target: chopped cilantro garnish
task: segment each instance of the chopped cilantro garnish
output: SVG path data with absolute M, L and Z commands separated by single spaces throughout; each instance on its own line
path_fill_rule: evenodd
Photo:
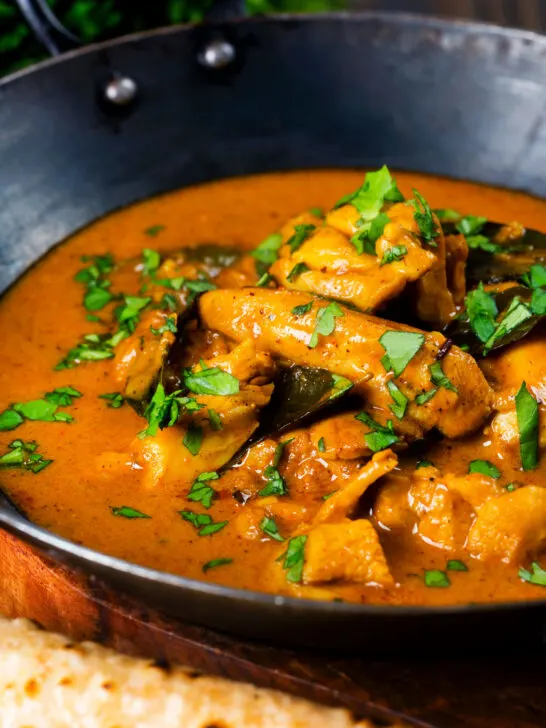
M 516 296 L 511 302 L 501 321 L 497 323 L 494 331 L 485 343 L 483 351 L 485 355 L 493 348 L 498 341 L 512 332 L 531 318 L 533 314 L 529 307 Z
M 496 479 L 500 478 L 501 474 L 500 470 L 496 466 L 490 462 L 486 460 L 477 459 L 470 462 L 468 470 L 468 474 L 477 473 L 482 474 Z
M 429 402 L 436 394 L 438 390 L 436 387 L 432 389 L 424 392 L 422 392 L 415 397 L 415 402 L 418 406 L 422 406 Z
M 300 224 L 294 226 L 294 233 L 287 242 L 291 253 L 293 253 L 298 250 L 316 228 L 316 226 L 312 224 Z
M 305 560 L 305 546 L 308 536 L 302 535 L 290 539 L 288 543 L 287 549 L 284 555 L 283 567 L 286 571 L 286 577 L 289 582 L 295 583 L 299 583 L 302 579 Z
M 293 282 L 303 273 L 309 271 L 308 267 L 305 263 L 301 262 L 295 265 L 288 274 L 287 279 L 288 282 Z
M 383 233 L 385 226 L 391 221 L 386 213 L 379 213 L 373 220 L 361 222 L 358 226 L 359 228 L 358 232 L 351 238 L 351 242 L 356 249 L 359 255 L 366 253 L 370 255 L 376 255 L 375 243 Z M 384 261 L 388 263 L 393 261 Z
M 402 245 L 398 245 L 386 250 L 381 261 L 380 266 L 381 266 L 402 260 L 408 252 L 406 246 Z
M 539 459 L 539 410 L 537 401 L 527 388 L 526 382 L 524 381 L 515 397 L 516 409 L 520 443 L 520 452 L 521 462 L 523 470 L 530 470 L 537 467 Z
M 336 399 L 353 387 L 353 383 L 345 377 L 333 373 L 332 375 L 333 384 L 331 393 L 329 397 L 330 401 Z
M 64 407 L 72 405 L 74 399 L 82 397 L 82 393 L 70 386 L 55 388 L 53 391 L 49 392 L 44 395 L 45 399 L 61 407 Z
M 540 264 L 534 264 L 524 276 L 522 276 L 522 281 L 528 288 L 535 289 L 546 287 L 546 267 Z
M 461 214 L 455 210 L 448 208 L 442 209 L 435 209 L 433 212 L 435 213 L 439 220 L 447 220 L 445 221 L 454 220 L 458 220 L 461 216 Z
M 449 587 L 451 583 L 447 574 L 443 571 L 436 569 L 429 570 L 425 570 L 424 575 L 424 581 L 426 586 L 430 588 L 445 588 Z
M 278 530 L 277 525 L 273 518 L 265 516 L 260 523 L 260 528 L 266 535 L 274 540 L 281 542 L 285 540 L 281 535 Z
M 216 495 L 216 491 L 208 482 L 212 480 L 216 480 L 220 477 L 217 472 L 212 471 L 201 473 L 193 483 L 187 497 L 188 500 L 195 502 L 201 502 L 205 508 L 210 508 L 213 500 Z
M 310 338 L 308 346 L 313 349 L 318 345 L 319 335 L 326 336 L 332 334 L 335 329 L 335 319 L 345 315 L 337 303 L 333 302 L 326 307 L 320 308 L 317 312 L 315 327 L 314 331 Z
M 488 341 L 494 332 L 496 326 L 495 319 L 498 313 L 497 305 L 493 297 L 488 293 L 484 291 L 483 284 L 481 281 L 477 288 L 469 292 L 465 299 L 466 308 L 471 328 L 474 333 L 483 344 Z
M 7 409 L 0 414 L 0 431 L 9 431 L 15 429 L 24 422 L 23 418 L 20 414 L 15 411 L 11 409 Z
M 414 219 L 419 228 L 421 236 L 425 242 L 436 248 L 437 244 L 433 239 L 438 236 L 439 231 L 433 217 L 432 211 L 428 203 L 416 189 L 413 189 L 415 197 L 415 205 L 416 211 L 414 214 Z
M 159 307 L 164 310 L 171 311 L 173 312 L 177 310 L 178 306 L 177 300 L 174 295 L 170 293 L 165 293 L 160 302 Z
M 114 298 L 108 289 L 112 283 L 105 276 L 112 271 L 114 267 L 114 261 L 111 255 L 90 256 L 86 256 L 82 257 L 82 261 L 91 263 L 89 265 L 78 272 L 75 277 L 75 280 L 86 285 L 86 291 L 84 297 L 84 305 L 87 310 L 92 311 L 96 311 L 101 309 Z
M 183 371 L 184 384 L 190 391 L 196 394 L 220 396 L 230 396 L 238 393 L 240 389 L 239 380 L 231 374 L 217 367 L 212 368 L 204 368 L 200 370 L 195 370 L 187 369 Z
M 274 278 L 267 272 L 265 272 L 256 283 L 256 287 L 266 287 L 270 282 L 274 281 Z
M 453 559 L 447 561 L 446 567 L 447 571 L 458 571 L 465 572 L 469 571 L 468 566 L 462 561 L 457 559 Z
M 326 450 L 326 446 L 324 437 L 321 437 L 318 441 L 317 447 L 319 452 L 325 452 Z
M 149 276 L 153 274 L 159 267 L 161 262 L 161 258 L 160 254 L 156 251 L 145 247 L 142 251 L 143 263 L 142 276 Z
M 513 482 L 506 485 L 505 488 L 508 492 L 512 492 L 516 490 L 517 489 L 517 485 Z
M 481 232 L 484 226 L 487 222 L 487 218 L 470 215 L 468 215 L 461 218 L 455 228 L 466 237 L 476 235 Z
M 313 305 L 313 301 L 309 301 L 308 303 L 297 306 L 294 307 L 291 312 L 295 315 L 297 316 L 301 316 L 306 314 L 307 313 L 311 310 Z
M 523 568 L 520 568 L 518 574 L 521 579 L 531 584 L 546 587 L 546 570 L 542 569 L 540 565 L 536 562 L 531 563 L 531 572 Z
M 158 429 L 172 426 L 178 421 L 181 411 L 191 412 L 198 411 L 204 407 L 193 398 L 182 395 L 182 391 L 178 390 L 166 396 L 164 386 L 159 382 L 155 391 L 145 411 L 145 416 L 148 422 L 146 429 L 139 433 L 139 438 L 143 438 L 147 436 L 156 436 Z
M 26 442 L 18 439 L 11 442 L 8 446 L 9 451 L 0 457 L 0 467 L 15 468 L 20 468 L 37 474 L 54 461 L 50 459 L 44 459 L 43 455 L 38 452 L 38 444 L 34 441 Z
M 400 202 L 405 199 L 398 188 L 395 180 L 391 175 L 389 169 L 385 165 L 378 170 L 367 173 L 363 184 L 358 190 L 345 196 L 335 204 L 335 208 L 350 203 L 354 206 L 365 220 L 370 220 L 377 216 L 381 211 L 382 206 L 386 202 Z
M 150 516 L 138 510 L 128 506 L 123 506 L 119 507 L 111 507 L 112 512 L 114 516 L 123 517 L 129 519 L 150 519 Z
M 200 451 L 203 439 L 203 432 L 202 427 L 190 424 L 183 438 L 183 444 L 193 456 L 197 456 Z
M 177 327 L 176 320 L 171 317 L 166 317 L 163 325 L 158 328 L 150 327 L 150 331 L 155 335 L 161 335 L 167 332 L 170 332 L 176 334 L 177 332 Z
M 158 224 L 151 226 L 144 230 L 145 234 L 149 236 L 150 237 L 156 237 L 160 234 L 159 233 L 165 230 L 165 226 L 161 224 Z
M 279 443 L 276 447 L 271 465 L 267 466 L 264 471 L 264 475 L 267 480 L 265 487 L 257 494 L 262 497 L 273 496 L 282 496 L 288 493 L 285 481 L 278 469 L 285 447 L 292 441 L 291 439 Z
M 386 371 L 393 370 L 395 377 L 400 376 L 410 362 L 422 347 L 425 341 L 425 336 L 419 333 L 396 331 L 387 331 L 380 337 L 379 341 L 386 353 L 381 360 Z
M 120 325 L 120 330 L 124 332 L 130 333 L 134 332 L 139 320 L 141 311 L 153 300 L 149 297 L 128 296 L 128 295 L 124 297 L 124 304 L 119 307 L 115 310 L 115 316 Z
M 84 336 L 82 341 L 68 352 L 64 358 L 56 365 L 55 370 L 61 370 L 74 367 L 84 362 L 98 361 L 114 357 L 112 338 L 107 334 L 89 334 Z
M 459 391 L 457 389 L 443 371 L 441 361 L 437 361 L 430 365 L 429 368 L 432 383 L 437 387 L 446 389 L 456 393 Z
M 217 558 L 205 563 L 202 568 L 203 573 L 207 573 L 209 570 L 213 569 L 233 563 L 233 558 Z
M 336 489 L 322 496 L 322 500 L 325 501 L 332 497 L 338 490 Z
M 386 427 L 378 423 L 366 412 L 362 412 L 355 416 L 355 418 L 365 424 L 370 428 L 371 432 L 364 435 L 364 439 L 367 445 L 372 452 L 378 452 L 383 450 L 398 442 L 399 438 L 395 435 L 393 424 L 391 420 L 388 421 Z
M 106 400 L 106 405 L 110 408 L 116 409 L 121 407 L 125 400 L 121 393 L 114 392 L 112 393 L 106 393 L 98 396 L 100 398 Z
M 208 417 L 210 426 L 213 431 L 219 431 L 223 429 L 223 426 L 221 418 L 215 410 L 209 407 L 208 412 Z
M 255 258 L 258 275 L 263 276 L 272 264 L 277 260 L 279 251 L 283 242 L 282 237 L 278 232 L 269 236 L 259 244 L 257 248 L 250 253 L 251 256 Z
M 470 235 L 466 239 L 469 248 L 476 250 L 481 250 L 493 254 L 501 252 L 506 252 L 506 248 L 499 244 L 497 244 L 482 234 Z
M 197 531 L 199 536 L 204 536 L 211 535 L 223 529 L 228 523 L 228 521 L 214 522 L 212 518 L 209 514 L 198 514 L 189 510 L 183 510 L 178 512 L 184 521 L 188 521 Z
M 310 213 L 311 214 L 315 217 L 322 218 L 324 218 L 324 212 L 322 208 L 318 207 L 312 207 L 308 209 Z
M 70 406 L 74 399 L 83 395 L 77 390 L 69 386 L 58 388 L 45 394 L 43 399 L 32 400 L 24 403 L 14 403 L 6 410 L 0 414 L 0 431 L 7 431 L 12 430 L 22 424 L 25 420 L 49 422 L 63 422 L 68 423 L 73 421 L 73 417 L 65 412 L 58 412 L 58 407 Z
M 408 399 L 400 390 L 392 380 L 387 383 L 387 387 L 394 403 L 388 407 L 394 415 L 400 420 L 404 417 L 409 401 Z

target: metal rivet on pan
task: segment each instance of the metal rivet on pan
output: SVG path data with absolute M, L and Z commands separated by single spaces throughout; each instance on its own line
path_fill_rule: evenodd
M 104 91 L 105 99 L 110 103 L 120 107 L 126 106 L 133 102 L 136 96 L 138 88 L 134 80 L 129 77 L 118 75 L 111 79 L 106 85 Z
M 210 42 L 202 48 L 198 54 L 198 60 L 201 65 L 208 68 L 219 69 L 225 68 L 234 61 L 236 54 L 234 46 L 227 41 L 218 39 Z

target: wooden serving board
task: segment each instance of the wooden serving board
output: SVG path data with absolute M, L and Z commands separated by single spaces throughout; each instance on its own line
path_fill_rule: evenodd
M 417 655 L 410 660 L 347 658 L 320 655 L 318 644 L 316 653 L 280 649 L 244 641 L 199 627 L 174 622 L 111 590 L 100 583 L 52 563 L 26 544 L 0 529 L 0 612 L 9 617 L 27 617 L 45 628 L 62 633 L 75 640 L 93 640 L 127 653 L 151 658 L 161 663 L 178 662 L 204 672 L 281 690 L 327 704 L 346 706 L 357 716 L 376 720 L 379 727 L 403 718 L 409 725 L 433 728 L 544 728 L 546 724 L 546 653 L 519 653 L 434 660 Z

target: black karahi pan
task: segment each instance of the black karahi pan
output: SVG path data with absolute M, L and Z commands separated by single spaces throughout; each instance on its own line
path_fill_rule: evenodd
M 269 17 L 224 21 L 225 2 L 212 22 L 145 33 L 75 51 L 9 77 L 0 84 L 0 290 L 7 289 L 23 271 L 59 241 L 96 218 L 125 205 L 174 188 L 229 176 L 296 168 L 388 166 L 484 182 L 546 196 L 546 38 L 527 32 L 405 15 L 375 13 Z M 542 643 L 546 621 L 546 602 L 434 608 L 359 605 L 283 598 L 199 582 L 128 563 L 77 545 L 31 523 L 2 496 L 0 504 L 0 525 L 58 561 L 79 568 L 175 617 L 262 641 L 359 650 L 372 647 L 399 650 L 426 644 L 436 650 L 507 641 Z M 52 30 L 46 16 L 31 18 L 42 36 Z M 19 0 L 30 15 L 33 4 Z

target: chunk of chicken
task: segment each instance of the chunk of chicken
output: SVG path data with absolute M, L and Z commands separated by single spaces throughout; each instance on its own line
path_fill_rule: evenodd
M 390 449 L 374 454 L 373 459 L 365 465 L 338 490 L 324 502 L 315 516 L 314 524 L 339 521 L 352 515 L 361 497 L 368 488 L 382 477 L 394 469 L 398 463 L 398 459 Z
M 408 282 L 417 280 L 434 267 L 437 257 L 432 248 L 427 250 L 421 245 L 418 235 L 419 229 L 413 217 L 414 210 L 405 204 L 395 204 L 387 213 L 390 219 L 376 243 L 376 254 L 364 253 L 360 255 L 349 238 L 358 231 L 359 212 L 350 204 L 328 214 L 325 225 L 317 225 L 300 247 L 292 253 L 286 244 L 281 249 L 279 258 L 272 266 L 270 272 L 284 288 L 308 292 L 351 303 L 364 311 L 373 311 L 386 301 L 400 294 Z M 285 240 L 293 234 L 295 225 L 304 223 L 301 217 L 293 221 L 284 232 Z M 297 276 L 290 275 L 295 266 L 306 266 L 304 272 Z M 389 255 L 393 256 L 393 260 L 385 265 Z
M 171 314 L 155 310 L 143 314 L 133 334 L 120 342 L 115 351 L 114 370 L 114 375 L 122 394 L 129 399 L 138 401 L 142 400 L 147 396 L 158 377 L 160 371 L 169 351 L 175 340 L 175 334 L 167 326 L 167 321 L 176 324 L 176 314 Z
M 509 563 L 521 563 L 529 556 L 536 556 L 546 542 L 546 488 L 529 485 L 489 501 L 479 508 L 477 517 L 469 532 L 466 548 L 475 558 L 486 560 L 499 560 Z
M 387 385 L 394 375 L 381 363 L 386 351 L 379 340 L 386 332 L 410 332 L 423 334 L 423 344 L 396 380 L 396 384 L 410 402 L 403 423 L 414 422 L 416 433 L 421 434 L 436 426 L 448 437 L 456 437 L 475 430 L 484 421 L 490 410 L 491 391 L 474 359 L 453 345 L 442 359 L 443 371 L 457 391 L 442 388 L 425 404 L 419 405 L 414 401 L 416 396 L 433 388 L 429 366 L 433 364 L 446 340 L 440 333 L 421 333 L 414 329 L 346 309 L 335 320 L 335 328 L 332 334 L 319 337 L 316 347 L 310 346 L 319 310 L 325 308 L 324 301 L 310 300 L 306 294 L 279 290 L 246 289 L 242 290 L 219 290 L 206 293 L 200 300 L 200 313 L 205 325 L 239 342 L 252 336 L 258 349 L 268 351 L 275 357 L 304 365 L 328 369 L 357 383 L 355 390 L 362 394 L 374 413 L 392 418 L 395 429 L 399 426 L 389 409 L 393 401 Z M 311 303 L 309 312 L 298 316 L 293 313 L 294 307 Z
M 334 524 L 326 523 L 318 526 L 309 533 L 305 546 L 305 561 L 303 571 L 303 584 L 318 584 L 339 581 L 382 586 L 392 586 L 394 582 L 376 532 L 372 524 L 367 520 L 346 521 Z

